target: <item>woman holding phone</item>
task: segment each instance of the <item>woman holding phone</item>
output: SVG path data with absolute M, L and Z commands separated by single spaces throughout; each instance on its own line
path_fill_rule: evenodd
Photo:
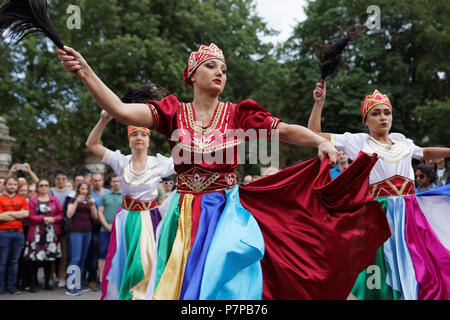
M 66 292 L 67 295 L 74 296 L 78 295 L 89 290 L 88 288 L 77 284 L 81 284 L 81 275 L 83 274 L 84 264 L 91 239 L 91 232 L 92 224 L 91 219 L 97 219 L 97 212 L 94 199 L 91 195 L 91 187 L 85 180 L 76 187 L 76 197 L 69 200 L 67 212 L 67 217 L 72 220 L 70 239 L 71 249 L 71 259 L 68 270 L 68 278 L 70 278 L 77 274 L 80 276 L 79 279 L 75 279 L 75 285 L 74 285 L 68 281 L 68 289 Z M 77 266 L 79 273 L 75 271 Z

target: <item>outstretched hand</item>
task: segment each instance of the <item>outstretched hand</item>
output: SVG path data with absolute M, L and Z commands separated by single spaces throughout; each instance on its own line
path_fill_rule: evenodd
M 320 143 L 318 147 L 318 156 L 322 161 L 324 157 L 327 154 L 330 160 L 329 166 L 335 166 L 337 161 L 338 152 L 337 150 L 330 141 L 325 141 L 321 143 Z
M 83 57 L 78 52 L 73 49 L 69 47 L 65 46 L 63 50 L 56 48 L 56 52 L 58 53 L 58 58 L 61 62 L 63 69 L 68 72 L 75 72 L 81 70 L 85 72 L 89 70 L 89 66 Z

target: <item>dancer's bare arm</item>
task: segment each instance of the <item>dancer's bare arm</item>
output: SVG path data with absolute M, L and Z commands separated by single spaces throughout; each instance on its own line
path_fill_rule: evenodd
M 280 137 L 280 141 L 302 146 L 310 146 L 318 148 L 318 155 L 322 160 L 325 154 L 330 158 L 330 165 L 333 166 L 336 164 L 338 151 L 336 149 L 330 142 L 323 137 L 304 127 L 299 125 L 289 124 L 284 123 L 280 122 L 277 128 L 279 131 Z
M 423 159 L 426 160 L 433 160 L 450 157 L 450 148 L 430 147 L 425 147 L 427 148 L 423 148 Z
M 72 73 L 77 70 L 83 70 L 85 75 L 82 79 L 82 81 L 100 107 L 105 110 L 118 121 L 126 124 L 145 127 L 152 128 L 153 124 L 153 118 L 151 112 L 146 104 L 140 103 L 123 103 L 117 95 L 109 89 L 93 71 L 82 56 L 76 51 L 69 47 L 65 47 L 66 51 L 56 48 L 58 54 L 58 58 L 61 62 L 63 69 L 68 72 Z
M 103 159 L 105 153 L 107 149 L 100 143 L 102 134 L 104 130 L 107 125 L 113 118 L 112 116 L 108 114 L 104 109 L 100 114 L 100 118 L 98 122 L 91 132 L 86 142 L 86 145 L 91 152 L 96 156 Z

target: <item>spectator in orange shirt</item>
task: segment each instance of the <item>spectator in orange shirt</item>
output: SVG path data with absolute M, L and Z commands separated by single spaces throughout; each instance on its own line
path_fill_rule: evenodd
M 4 182 L 5 188 L 5 194 L 0 196 L 0 294 L 2 294 L 5 286 L 9 294 L 20 294 L 16 287 L 18 264 L 19 259 L 24 242 L 24 236 L 23 232 L 22 219 L 29 217 L 28 205 L 25 198 L 17 195 L 18 184 L 16 178 L 12 177 L 7 177 Z

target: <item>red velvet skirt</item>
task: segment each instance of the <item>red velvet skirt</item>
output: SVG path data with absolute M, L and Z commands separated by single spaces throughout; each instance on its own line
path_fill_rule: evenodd
M 265 253 L 261 263 L 263 275 L 263 299 L 346 299 L 352 288 L 359 273 L 370 265 L 375 257 L 377 249 L 390 237 L 390 229 L 382 207 L 369 191 L 369 174 L 377 159 L 376 154 L 370 156 L 362 152 L 346 170 L 333 180 L 329 174 L 328 158 L 321 162 L 316 158 L 282 170 L 276 174 L 258 180 L 240 188 L 239 192 L 242 205 L 253 214 L 258 223 L 264 238 Z

